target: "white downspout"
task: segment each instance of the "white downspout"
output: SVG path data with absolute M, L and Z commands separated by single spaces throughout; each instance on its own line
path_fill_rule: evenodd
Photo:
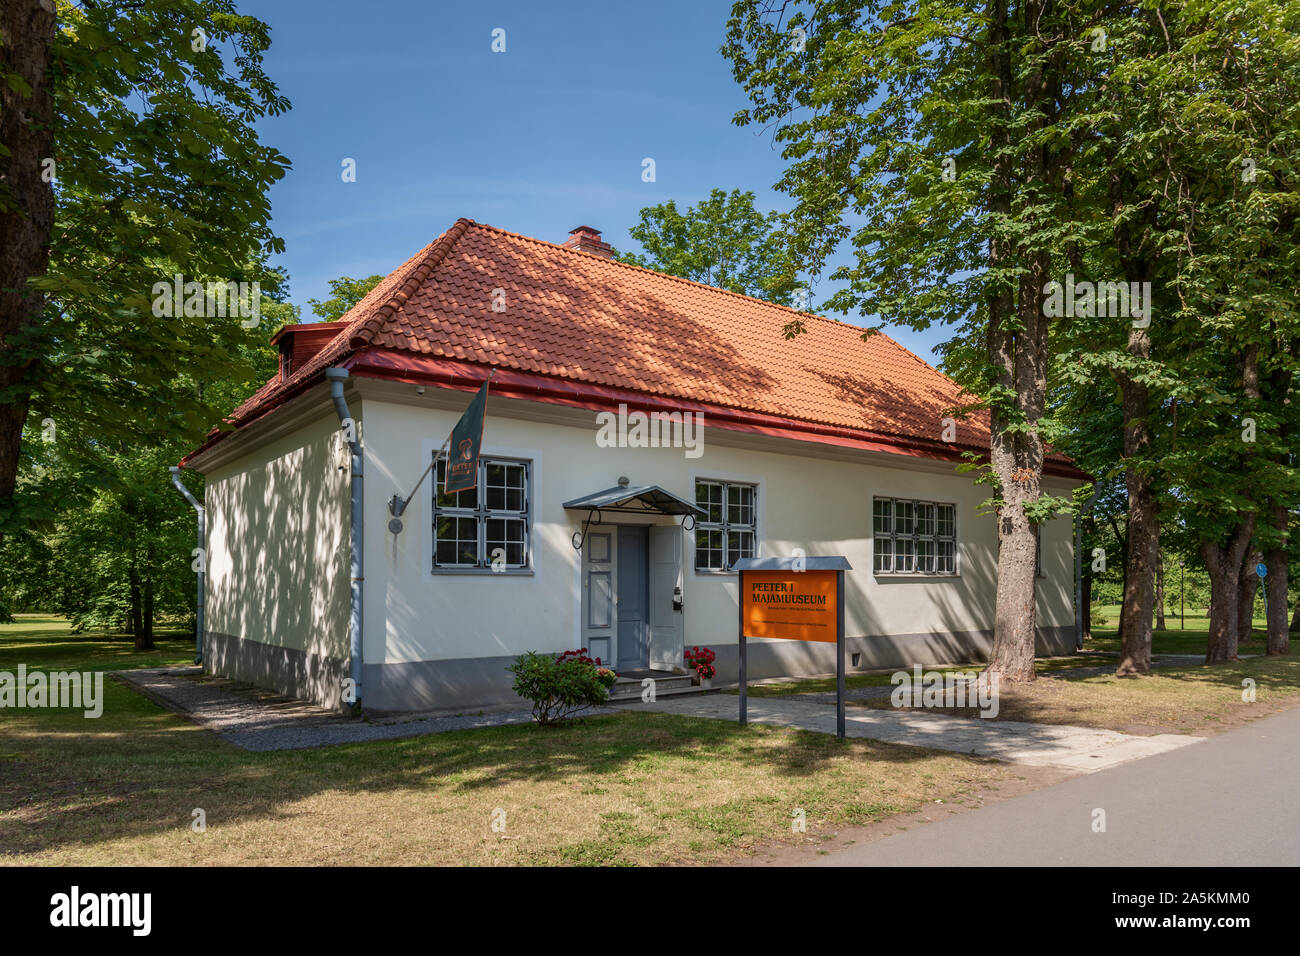
M 363 511 L 363 450 L 357 436 L 357 428 L 343 396 L 343 387 L 349 376 L 347 368 L 326 368 L 325 374 L 330 386 L 330 395 L 351 453 L 351 529 L 350 595 L 351 601 L 350 634 L 350 675 L 354 697 L 352 705 L 354 711 L 359 712 L 362 700 L 363 628 L 363 590 L 364 576 L 363 543 L 364 522 Z
M 197 578 L 196 627 L 194 664 L 202 664 L 205 613 L 206 541 L 206 510 L 196 499 L 180 479 L 181 469 L 177 466 L 170 466 L 169 470 L 173 484 L 194 508 L 197 520 L 197 543 L 199 562 Z

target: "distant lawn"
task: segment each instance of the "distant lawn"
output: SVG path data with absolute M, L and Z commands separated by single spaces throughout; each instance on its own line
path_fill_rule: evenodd
M 1001 685 L 998 719 L 1107 728 L 1137 734 L 1170 733 L 1204 734 L 1224 729 L 1243 721 L 1300 705 L 1300 645 L 1289 657 L 1265 659 L 1266 637 L 1263 618 L 1258 618 L 1250 639 L 1240 644 L 1240 654 L 1260 656 L 1226 665 L 1162 667 L 1146 678 L 1118 679 L 1110 672 L 1086 678 L 1063 673 L 1080 668 L 1104 668 L 1113 673 L 1117 658 L 1096 652 L 1118 652 L 1118 606 L 1099 607 L 1112 626 L 1095 628 L 1080 654 L 1036 660 L 1036 673 L 1043 678 L 1025 686 Z M 1173 630 L 1153 631 L 1153 653 L 1205 655 L 1209 619 L 1188 615 L 1185 630 L 1177 630 L 1178 617 L 1166 618 Z M 749 686 L 751 697 L 782 697 L 798 694 L 835 692 L 835 678 L 813 678 Z M 848 676 L 847 687 L 890 687 L 893 670 Z M 1242 701 L 1242 680 L 1255 680 L 1256 702 L 1248 704 Z M 889 697 L 850 702 L 857 706 L 891 708 Z M 979 671 L 981 663 L 931 668 L 943 672 Z M 976 711 L 938 708 L 939 712 L 980 719 Z
M 92 721 L 70 710 L 10 711 L 0 714 L 0 863 L 29 865 L 640 864 L 733 862 L 757 846 L 819 842 L 839 827 L 864 824 L 935 802 L 975 805 L 995 786 L 1042 779 L 1036 770 L 968 756 L 764 726 L 641 712 L 614 712 L 557 729 L 510 726 L 301 751 L 250 753 L 237 749 L 111 679 L 106 681 L 104 715 Z M 0 671 L 28 667 L 87 670 L 185 663 L 193 654 L 187 638 L 167 638 L 153 654 L 136 654 L 111 635 L 72 636 L 58 620 L 29 618 L 0 628 Z M 196 807 L 206 812 L 207 832 L 190 829 Z M 796 809 L 806 813 L 807 834 L 791 832 Z M 505 830 L 492 831 L 495 811 L 504 811 Z
M 1097 727 L 1138 734 L 1169 733 L 1202 734 L 1216 732 L 1249 720 L 1300 705 L 1300 656 L 1254 659 L 1218 665 L 1193 665 L 1157 669 L 1146 677 L 1118 678 L 1111 674 L 1080 678 L 1044 676 L 1026 685 L 1001 684 L 998 719 Z M 973 709 L 936 708 L 927 710 L 981 719 Z M 1244 680 L 1254 681 L 1255 702 L 1242 701 Z M 853 702 L 861 706 L 891 707 L 887 699 Z
M 1177 615 L 1166 615 L 1166 631 L 1153 630 L 1153 653 L 1205 655 L 1210 620 L 1205 615 L 1189 613 L 1184 620 Z M 1106 618 L 1106 626 L 1093 625 L 1092 640 L 1085 642 L 1085 651 L 1119 651 L 1118 627 L 1120 605 L 1093 606 Z M 1241 654 L 1263 654 L 1266 649 L 1266 620 L 1262 617 L 1255 617 L 1250 637 L 1239 644 Z M 1300 634 L 1292 633 L 1293 640 L 1300 641 Z
M 169 630 L 155 632 L 153 651 L 135 651 L 131 635 L 94 630 L 73 634 L 66 620 L 58 616 L 18 614 L 14 624 L 0 626 L 0 670 L 14 671 L 19 663 L 26 664 L 28 669 L 93 671 L 172 666 L 192 663 L 194 655 L 194 633 Z

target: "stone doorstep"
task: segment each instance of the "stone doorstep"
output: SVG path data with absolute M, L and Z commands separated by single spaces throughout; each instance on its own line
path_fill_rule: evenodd
M 656 698 L 661 697 L 697 693 L 710 693 L 713 689 L 696 686 L 691 677 L 684 675 L 654 677 Z M 643 688 L 640 678 L 619 677 L 615 684 L 609 688 L 609 703 L 624 701 L 640 700 Z

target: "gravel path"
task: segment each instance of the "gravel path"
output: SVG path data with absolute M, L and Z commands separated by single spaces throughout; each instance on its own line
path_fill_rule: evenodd
M 248 751 L 290 750 L 378 740 L 404 738 L 452 731 L 532 722 L 531 711 L 507 709 L 466 714 L 423 717 L 416 715 L 388 715 L 359 719 L 347 718 L 297 699 L 281 697 L 248 685 L 207 677 L 196 667 L 131 670 L 115 672 L 113 676 L 165 708 L 213 732 L 233 744 Z M 574 716 L 588 716 L 609 711 L 591 708 Z

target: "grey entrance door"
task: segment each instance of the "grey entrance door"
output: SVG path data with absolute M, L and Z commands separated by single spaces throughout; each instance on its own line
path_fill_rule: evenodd
M 617 669 L 645 669 L 649 663 L 648 604 L 648 529 L 641 527 L 619 527 L 617 542 Z

